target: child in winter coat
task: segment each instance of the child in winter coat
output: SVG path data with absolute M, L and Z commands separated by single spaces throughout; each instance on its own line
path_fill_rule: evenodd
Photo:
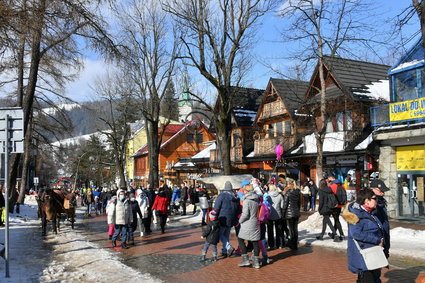
M 202 251 L 201 257 L 200 260 L 202 262 L 206 260 L 206 256 L 209 246 L 213 247 L 212 248 L 212 261 L 217 261 L 217 245 L 219 241 L 219 236 L 220 224 L 217 218 L 216 212 L 213 209 L 210 213 L 210 221 L 208 222 L 206 230 L 203 231 L 201 238 L 206 238 Z
M 106 207 L 106 213 L 108 216 L 108 232 L 109 240 L 111 240 L 114 233 L 114 225 L 112 217 L 113 214 L 114 204 L 116 202 L 117 198 L 116 196 L 112 196 L 108 203 Z

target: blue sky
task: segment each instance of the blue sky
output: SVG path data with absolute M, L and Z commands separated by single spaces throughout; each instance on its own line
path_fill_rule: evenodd
M 245 86 L 264 89 L 270 77 L 279 77 L 276 73 L 272 72 L 265 64 L 272 64 L 279 67 L 283 71 L 291 62 L 284 58 L 290 55 L 288 51 L 297 48 L 297 44 L 283 43 L 280 36 L 279 31 L 285 23 L 281 19 L 272 14 L 268 14 L 263 19 L 263 25 L 258 29 L 256 45 L 252 50 L 253 58 L 251 70 L 244 82 Z M 95 79 L 105 73 L 106 65 L 99 55 L 88 52 L 86 58 L 84 59 L 86 67 L 81 73 L 79 79 L 68 85 L 66 92 L 69 97 L 77 101 L 84 101 L 96 99 L 93 95 L 93 91 L 90 87 Z M 382 36 L 387 38 L 393 27 L 392 26 L 396 16 L 402 12 L 412 2 L 409 0 L 376 0 L 375 3 L 380 18 L 375 20 Z M 402 38 L 397 38 L 394 42 L 398 43 L 409 38 L 420 29 L 419 22 L 415 14 L 408 25 L 404 26 L 402 32 Z M 377 48 L 378 55 L 387 59 L 382 63 L 390 64 L 394 63 L 394 59 L 388 59 L 388 56 L 397 51 L 403 53 L 403 45 L 397 50 L 390 50 L 386 47 Z M 190 71 L 191 81 L 199 88 L 204 90 L 208 88 L 208 83 L 198 76 L 196 71 Z M 416 37 L 404 45 L 404 49 L 408 49 L 416 41 L 418 37 Z M 373 61 L 380 61 L 375 57 L 371 53 L 366 55 L 373 57 Z

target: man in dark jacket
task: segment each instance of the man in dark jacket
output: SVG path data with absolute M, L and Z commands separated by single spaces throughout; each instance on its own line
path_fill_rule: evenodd
M 181 201 L 182 211 L 182 215 L 186 215 L 186 203 L 188 199 L 188 188 L 186 183 L 185 183 L 181 185 Z
M 129 200 L 129 202 L 134 221 L 128 226 L 130 226 L 128 230 L 128 240 L 130 244 L 134 245 L 134 232 L 136 231 L 137 227 L 137 215 L 139 215 L 139 219 L 143 219 L 139 204 L 135 197 L 134 193 L 130 193 Z
M 156 194 L 151 184 L 149 184 L 148 187 L 147 192 L 147 196 L 149 201 L 148 212 L 148 216 L 145 222 L 144 221 L 145 228 L 145 232 L 147 233 L 151 233 L 152 231 L 150 227 L 151 227 L 152 217 L 152 206 L 155 201 L 156 195 Z
M 376 179 L 371 181 L 370 188 L 374 193 L 377 197 L 376 217 L 381 221 L 384 234 L 384 241 L 383 245 L 385 254 L 387 258 L 389 257 L 390 241 L 390 230 L 389 221 L 386 208 L 387 202 L 384 197 L 385 193 L 390 190 L 385 184 L 382 180 Z
M 220 224 L 220 239 L 223 245 L 222 250 L 222 256 L 227 257 L 232 255 L 235 249 L 230 245 L 229 239 L 230 231 L 231 227 L 238 223 L 237 216 L 239 209 L 239 199 L 235 195 L 232 190 L 232 185 L 228 180 L 225 184 L 224 188 L 218 196 L 215 202 L 214 208 L 217 213 Z
M 310 180 L 309 182 L 310 192 L 311 193 L 310 200 L 310 206 L 309 210 L 315 210 L 315 205 L 317 197 L 318 189 L 318 188 L 314 182 L 312 181 L 314 180 Z
M 289 239 L 287 245 L 291 250 L 296 250 L 298 247 L 298 222 L 300 215 L 301 197 L 301 193 L 298 188 L 294 187 L 286 191 L 283 200 L 282 217 L 287 220 L 289 231 Z

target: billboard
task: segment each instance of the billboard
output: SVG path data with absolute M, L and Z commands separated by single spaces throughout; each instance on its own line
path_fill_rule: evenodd
M 390 120 L 392 122 L 422 118 L 425 118 L 425 97 L 419 99 L 401 102 L 394 103 L 390 104 L 389 110 Z

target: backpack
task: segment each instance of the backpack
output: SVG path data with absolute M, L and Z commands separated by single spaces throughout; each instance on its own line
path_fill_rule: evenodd
M 266 222 L 269 218 L 270 214 L 270 210 L 268 206 L 265 203 L 261 202 L 259 204 L 257 215 L 258 222 L 261 224 Z
M 347 202 L 347 195 L 346 191 L 342 185 L 338 185 L 336 193 L 336 200 L 337 198 L 338 205 L 345 205 Z
M 324 194 L 326 195 L 326 204 L 329 209 L 333 209 L 333 208 L 337 207 L 338 203 L 336 196 L 332 193 L 328 193 Z

